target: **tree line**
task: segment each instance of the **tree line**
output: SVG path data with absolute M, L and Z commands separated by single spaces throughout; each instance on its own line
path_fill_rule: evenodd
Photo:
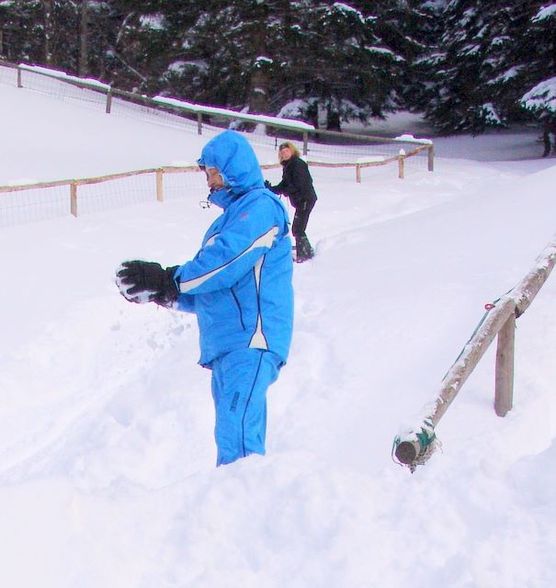
M 337 130 L 343 121 L 356 118 L 364 122 L 401 109 L 422 112 L 440 132 L 469 131 L 477 132 L 529 118 L 546 119 L 555 116 L 556 107 L 549 95 L 534 102 L 522 99 L 531 89 L 556 77 L 556 3 L 539 0 L 394 0 L 348 0 L 341 2 L 314 0 L 146 0 L 139 2 L 128 0 L 3 0 L 0 4 L 0 56 L 6 60 L 47 65 L 83 77 L 92 77 L 126 90 L 163 95 L 240 110 L 298 118 Z

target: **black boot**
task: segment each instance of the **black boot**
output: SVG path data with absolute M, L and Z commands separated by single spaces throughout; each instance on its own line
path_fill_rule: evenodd
M 296 262 L 300 263 L 310 259 L 314 256 L 314 252 L 308 239 L 306 235 L 296 238 Z

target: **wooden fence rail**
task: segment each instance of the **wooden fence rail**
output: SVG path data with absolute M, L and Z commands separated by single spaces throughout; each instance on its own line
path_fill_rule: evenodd
M 105 96 L 105 112 L 110 115 L 114 97 L 155 109 L 177 112 L 195 119 L 197 123 L 198 134 L 202 134 L 204 117 L 211 117 L 234 121 L 241 121 L 254 124 L 263 124 L 270 129 L 300 135 L 303 143 L 303 154 L 307 156 L 310 138 L 315 141 L 329 138 L 332 142 L 350 140 L 362 144 L 381 143 L 398 145 L 402 148 L 412 148 L 411 156 L 427 150 L 428 171 L 434 171 L 434 146 L 432 141 L 407 138 L 395 138 L 356 134 L 316 129 L 311 125 L 297 121 L 280 120 L 276 117 L 234 112 L 224 109 L 187 103 L 183 101 L 156 97 L 152 98 L 145 95 L 121 90 L 99 82 L 64 75 L 60 72 L 49 73 L 46 68 L 38 68 L 22 64 L 15 64 L 0 60 L 0 66 L 16 69 L 17 75 L 17 88 L 24 88 L 23 72 L 27 72 L 101 94 Z M 404 162 L 399 155 L 385 159 L 382 165 L 395 161 L 399 162 L 399 177 L 403 178 Z
M 78 217 L 78 195 L 80 186 L 103 183 L 141 175 L 155 174 L 155 193 L 157 201 L 164 202 L 164 176 L 168 174 L 196 172 L 202 171 L 196 164 L 188 166 L 169 166 L 136 170 L 86 178 L 74 179 L 67 179 L 7 186 L 0 186 L 0 199 L 2 194 L 64 186 L 69 186 L 69 210 L 73 216 Z M 370 162 L 328 162 L 307 160 L 308 165 L 312 167 L 335 168 L 354 168 L 356 181 L 361 183 L 361 168 L 385 165 L 395 160 L 399 160 L 399 177 L 404 178 L 403 172 L 405 159 L 418 154 L 426 145 L 407 153 L 402 151 L 400 155 L 389 158 L 382 158 L 376 161 Z M 272 169 L 281 167 L 280 163 L 262 164 L 260 169 Z
M 495 395 L 494 406 L 496 414 L 502 417 L 506 415 L 513 405 L 514 367 L 514 348 L 516 319 L 529 307 L 550 274 L 556 262 L 556 238 L 543 251 L 531 271 L 510 291 L 493 304 L 486 306 L 487 312 L 481 323 L 443 379 L 431 412 L 420 425 L 395 439 L 393 453 L 398 462 L 409 467 L 412 472 L 417 466 L 425 463 L 435 449 L 437 442 L 435 431 L 436 426 L 496 336 L 498 336 L 495 371 Z
M 160 111 L 164 110 L 197 120 L 198 133 L 202 134 L 204 117 L 215 117 L 232 121 L 239 120 L 255 124 L 264 124 L 276 133 L 275 143 L 278 131 L 302 134 L 304 156 L 308 153 L 309 137 L 313 140 L 349 141 L 364 144 L 378 143 L 401 146 L 396 155 L 360 158 L 355 161 L 331 162 L 312 160 L 307 161 L 310 166 L 330 168 L 354 168 L 356 182 L 360 183 L 362 178 L 362 169 L 398 162 L 398 178 L 405 178 L 405 161 L 427 150 L 428 171 L 434 171 L 434 146 L 431 141 L 408 138 L 390 138 L 374 136 L 367 136 L 316 129 L 310 125 L 298 122 L 234 112 L 223 109 L 190 104 L 176 100 L 150 97 L 120 90 L 94 80 L 86 80 L 66 75 L 62 73 L 23 64 L 14 64 L 0 60 L 0 65 L 14 70 L 16 74 L 16 83 L 19 88 L 25 87 L 25 75 L 33 75 L 63 83 L 84 90 L 92 91 L 106 97 L 105 108 L 106 113 L 112 113 L 113 98 L 117 97 L 129 103 L 138 104 Z M 168 167 L 139 170 L 90 178 L 70 179 L 9 186 L 0 186 L 0 197 L 4 193 L 12 193 L 27 190 L 45 189 L 60 186 L 69 186 L 69 209 L 72 215 L 77 216 L 79 212 L 79 187 L 138 175 L 155 174 L 155 193 L 158 201 L 164 201 L 164 174 L 198 171 L 197 165 L 184 168 Z M 264 168 L 280 167 L 278 163 L 262 166 Z M 2 202 L 0 198 L 0 211 L 2 210 Z

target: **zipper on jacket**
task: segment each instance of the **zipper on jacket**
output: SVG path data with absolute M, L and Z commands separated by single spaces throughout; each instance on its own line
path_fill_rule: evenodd
M 243 319 L 243 315 L 241 307 L 237 296 L 233 288 L 230 288 L 231 292 L 235 302 L 238 309 L 239 316 L 241 325 L 243 330 L 245 330 L 245 325 Z

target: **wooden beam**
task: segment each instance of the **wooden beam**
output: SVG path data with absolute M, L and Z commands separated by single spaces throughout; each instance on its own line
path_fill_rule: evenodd
M 400 179 L 404 179 L 405 175 L 405 159 L 406 155 L 404 150 L 400 150 L 400 151 L 398 159 L 399 175 L 398 173 Z
M 515 313 L 515 302 L 511 297 L 507 296 L 500 300 L 494 308 L 490 311 L 481 326 L 465 346 L 460 356 L 447 373 L 442 382 L 440 391 L 435 402 L 431 419 L 434 427 L 444 414 L 471 373 L 509 317 Z
M 556 262 L 556 239 L 546 247 L 537 259 L 537 264 L 517 286 L 513 290 L 516 301 L 517 313 L 518 317 L 526 311 L 534 299 L 552 271 Z
M 113 95 L 111 89 L 107 92 L 106 97 L 106 105 L 105 112 L 108 114 L 112 113 L 111 112 L 112 100 Z
M 496 358 L 495 379 L 495 411 L 498 416 L 503 417 L 512 409 L 513 403 L 514 373 L 515 330 L 515 313 L 512 313 L 498 333 L 498 341 Z
M 164 201 L 163 178 L 163 171 L 164 170 L 160 169 L 156 171 L 156 189 L 157 201 L 162 202 Z
M 74 182 L 70 184 L 70 208 L 71 214 L 75 217 L 79 216 L 78 215 L 77 190 L 77 184 Z

